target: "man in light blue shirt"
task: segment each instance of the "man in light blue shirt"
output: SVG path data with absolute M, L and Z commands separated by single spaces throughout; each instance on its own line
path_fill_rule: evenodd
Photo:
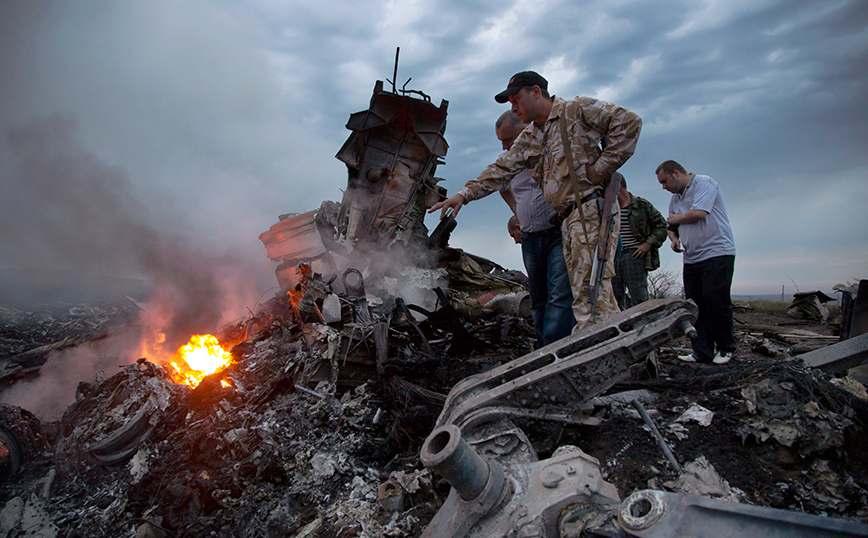
M 528 169 L 513 178 L 507 189 L 502 190 L 501 194 L 514 213 L 521 231 L 520 240 L 523 260 L 528 276 L 531 307 L 538 348 L 570 335 L 576 320 L 572 310 L 573 297 L 563 251 L 561 230 L 550 221 L 557 213 L 546 203 L 542 190 L 531 176 Z M 525 126 L 514 112 L 507 111 L 495 123 L 495 132 L 506 152 Z
M 679 163 L 669 160 L 657 167 L 656 174 L 661 187 L 673 194 L 669 204 L 668 233 L 673 251 L 684 253 L 683 279 L 685 296 L 698 304 L 698 316 L 695 325 L 697 337 L 693 342 L 693 354 L 679 357 L 683 361 L 722 364 L 729 362 L 736 347 L 733 325 L 730 291 L 734 269 L 735 249 L 732 231 L 718 184 L 711 177 L 687 172 Z

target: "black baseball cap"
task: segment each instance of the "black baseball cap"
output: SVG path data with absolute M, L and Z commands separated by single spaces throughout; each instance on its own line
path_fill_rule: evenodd
M 510 79 L 506 90 L 496 95 L 495 100 L 499 103 L 507 103 L 509 96 L 516 94 L 524 87 L 538 85 L 542 90 L 547 90 L 547 80 L 537 73 L 533 71 L 525 71 L 516 74 Z

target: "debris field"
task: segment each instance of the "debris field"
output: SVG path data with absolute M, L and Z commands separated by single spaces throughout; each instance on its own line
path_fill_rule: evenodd
M 451 386 L 466 375 L 487 370 L 527 351 L 533 332 L 523 318 L 497 314 L 473 324 L 465 335 L 484 344 L 467 355 L 452 347 L 451 327 L 428 320 L 415 325 L 394 314 L 388 328 L 390 358 L 363 383 L 341 377 L 354 328 L 278 321 L 232 350 L 237 362 L 193 388 L 175 384 L 164 369 L 142 360 L 113 375 L 81 383 L 79 397 L 59 421 L 42 423 L 41 446 L 29 456 L 20 473 L 1 487 L 5 536 L 25 536 L 24 521 L 45 521 L 57 536 L 135 536 L 147 529 L 156 536 L 418 536 L 442 503 L 450 486 L 421 466 L 418 455 Z M 854 396 L 846 378 L 836 378 L 810 370 L 797 358 L 763 356 L 750 348 L 751 335 L 739 331 L 742 348 L 731 363 L 723 366 L 683 364 L 673 359 L 674 350 L 664 349 L 657 378 L 623 382 L 595 401 L 593 415 L 601 419 L 599 425 L 561 427 L 555 445 L 574 445 L 599 460 L 604 479 L 615 485 L 623 498 L 636 489 L 684 490 L 771 507 L 868 521 L 864 394 Z M 693 462 L 717 473 L 716 482 L 682 485 L 642 421 L 620 393 L 637 392 L 681 464 Z M 132 434 L 110 446 L 98 443 L 133 422 L 148 435 Z M 401 502 L 384 503 L 382 484 L 397 484 Z M 356 335 L 357 345 L 374 347 L 373 338 Z M 293 307 L 275 300 L 269 308 Z

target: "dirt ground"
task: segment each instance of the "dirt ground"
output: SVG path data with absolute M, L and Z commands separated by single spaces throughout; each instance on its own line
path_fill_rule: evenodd
M 755 327 L 782 328 L 781 333 L 791 333 L 791 327 L 825 336 L 834 336 L 838 331 L 836 325 L 791 319 L 785 313 L 739 309 L 735 313 L 739 349 L 730 363 L 723 366 L 683 363 L 675 355 L 688 349 L 689 343 L 686 338 L 663 350 L 659 359 L 659 379 L 620 388 L 645 388 L 659 393 L 660 398 L 647 406 L 681 465 L 704 455 L 723 479 L 746 494 L 744 501 L 762 506 L 868 520 L 868 456 L 865 429 L 868 412 L 865 401 L 850 397 L 827 380 L 804 369 L 798 362 L 765 355 L 768 341 L 791 349 L 800 345 L 796 340 L 809 341 L 811 337 L 783 338 L 771 330 L 759 331 Z M 661 485 L 675 476 L 651 434 L 630 410 L 609 418 L 601 427 L 566 430 L 561 441 L 575 444 L 601 461 L 606 479 L 615 484 L 622 495 L 644 488 L 661 489 Z M 841 415 L 831 418 L 832 423 L 846 416 L 849 424 L 835 443 L 812 443 L 809 433 L 787 446 L 744 426 L 745 421 L 757 417 L 746 410 L 744 390 L 764 378 L 787 387 L 789 413 L 778 418 L 796 421 L 807 429 L 824 430 L 829 416 L 815 413 L 816 423 L 811 424 L 799 410 L 815 401 L 822 410 Z M 708 427 L 691 422 L 686 435 L 677 436 L 666 427 L 694 403 L 715 413 Z M 822 436 L 832 437 L 831 431 L 823 431 Z M 835 342 L 826 338 L 820 346 Z

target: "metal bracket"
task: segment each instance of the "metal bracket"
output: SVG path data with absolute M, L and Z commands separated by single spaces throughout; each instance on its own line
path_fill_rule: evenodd
M 436 425 L 456 424 L 466 433 L 473 430 L 477 425 L 503 417 L 519 419 L 523 417 L 562 422 L 582 422 L 581 405 L 614 385 L 629 378 L 633 367 L 642 367 L 649 354 L 662 344 L 691 331 L 697 312 L 695 303 L 676 298 L 649 301 L 483 374 L 464 379 L 452 388 Z
M 669 538 L 675 536 L 689 536 L 695 538 L 718 538 L 722 536 L 737 538 L 759 537 L 770 538 L 868 537 L 868 525 L 850 521 L 801 513 L 737 503 L 692 495 L 687 495 L 651 490 L 642 490 L 634 493 L 624 500 L 619 511 L 619 523 L 628 534 L 640 538 Z

